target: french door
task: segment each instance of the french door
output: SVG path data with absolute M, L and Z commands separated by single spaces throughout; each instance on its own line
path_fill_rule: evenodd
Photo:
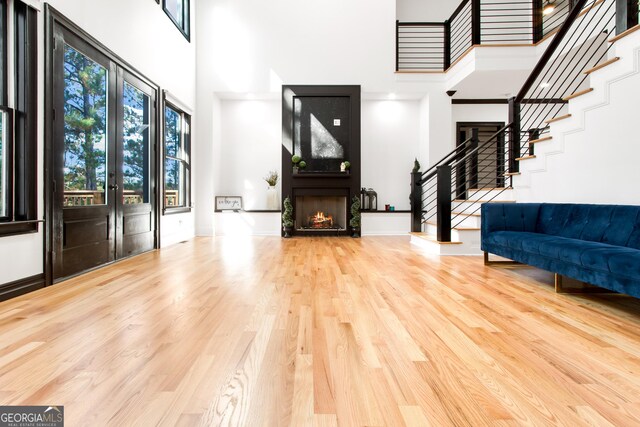
M 54 31 L 55 47 L 52 54 L 54 115 L 52 156 L 53 166 L 50 200 L 53 206 L 52 249 L 53 280 L 64 278 L 107 263 L 156 248 L 156 188 L 155 184 L 156 108 L 157 90 L 118 65 L 91 44 L 61 26 L 55 26 Z

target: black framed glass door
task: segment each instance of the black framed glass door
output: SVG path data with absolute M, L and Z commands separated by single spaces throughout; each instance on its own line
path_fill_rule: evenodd
M 52 241 L 52 272 L 55 281 L 116 260 L 156 248 L 155 144 L 156 138 L 156 90 L 119 66 L 87 41 L 61 26 L 55 26 L 54 31 L 55 47 L 52 54 L 54 119 L 53 123 L 52 172 L 53 180 L 50 197 L 53 212 Z
M 118 118 L 117 157 L 118 176 L 117 205 L 117 226 L 116 251 L 117 259 L 141 253 L 155 248 L 155 216 L 156 200 L 154 196 L 155 182 L 155 155 L 156 127 L 156 91 L 151 87 L 126 71 L 122 71 L 122 77 L 118 83 Z

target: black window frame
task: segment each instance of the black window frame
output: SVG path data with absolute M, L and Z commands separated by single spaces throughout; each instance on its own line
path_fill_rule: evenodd
M 192 208 L 191 203 L 191 115 L 187 113 L 180 107 L 168 100 L 165 93 L 162 109 L 162 192 L 163 215 L 190 212 Z M 184 170 L 184 178 L 180 183 L 180 190 L 184 195 L 184 205 L 176 206 L 167 206 L 166 201 L 166 173 L 165 166 L 167 158 L 179 161 Z M 181 137 L 183 156 L 174 157 L 167 155 L 166 126 L 166 109 L 168 108 L 179 114 L 182 125 L 181 128 Z
M 183 26 L 180 25 L 177 20 L 170 12 L 167 7 L 167 0 L 162 0 L 162 6 L 164 11 L 169 18 L 188 41 L 190 42 L 190 16 L 191 16 L 190 12 L 191 0 L 179 0 L 186 4 L 186 7 L 183 7 Z
M 2 52 L 3 70 L 3 93 L 0 97 L 1 109 L 7 112 L 8 122 L 7 137 L 9 160 L 8 198 L 7 203 L 8 215 L 0 219 L 0 237 L 21 234 L 38 232 L 37 210 L 37 92 L 38 84 L 37 71 L 38 49 L 37 39 L 38 35 L 37 10 L 23 1 L 18 0 L 14 2 L 13 13 L 8 9 L 6 0 L 0 0 L 3 10 Z M 9 49 L 7 41 L 9 19 L 13 19 L 14 45 L 12 49 L 14 60 L 14 70 L 7 69 Z M 7 75 L 14 72 L 14 107 L 8 106 Z

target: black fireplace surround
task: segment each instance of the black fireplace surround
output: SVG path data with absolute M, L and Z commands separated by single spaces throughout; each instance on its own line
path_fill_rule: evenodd
M 294 209 L 294 236 L 351 236 L 349 224 L 352 198 L 360 195 L 361 179 L 361 90 L 360 86 L 323 86 L 287 85 L 282 88 L 283 123 L 282 166 L 282 198 L 290 197 Z M 292 162 L 292 155 L 299 155 L 308 167 L 295 171 Z M 350 168 L 344 172 L 339 168 L 344 161 L 350 162 Z

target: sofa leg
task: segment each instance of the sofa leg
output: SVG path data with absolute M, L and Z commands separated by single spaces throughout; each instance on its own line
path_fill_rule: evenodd
M 575 293 L 616 293 L 610 290 L 592 285 L 576 280 L 568 278 L 556 273 L 555 276 L 555 292 L 560 294 Z M 579 286 L 567 286 L 566 282 L 575 283 Z
M 489 253 L 485 251 L 484 254 L 484 265 L 490 266 L 491 265 L 514 265 L 521 264 L 518 262 L 509 260 L 507 261 L 493 261 L 489 260 Z

